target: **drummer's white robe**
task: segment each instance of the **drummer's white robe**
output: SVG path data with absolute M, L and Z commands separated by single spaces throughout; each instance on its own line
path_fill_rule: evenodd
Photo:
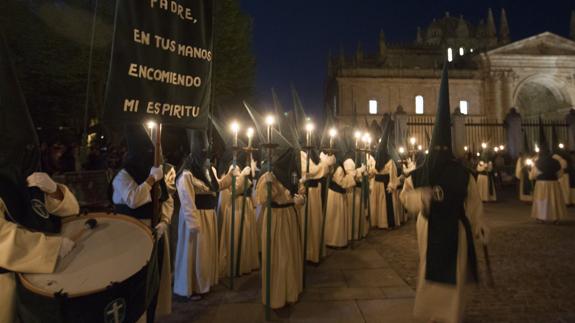
M 283 307 L 287 304 L 296 302 L 303 289 L 303 253 L 301 244 L 300 229 L 298 221 L 298 214 L 293 206 L 282 208 L 272 208 L 271 233 L 271 245 L 270 252 L 271 256 L 270 299 L 270 307 L 274 309 Z M 268 219 L 267 202 L 267 186 L 265 173 L 257 184 L 256 203 L 262 206 L 262 273 L 261 277 L 262 295 L 262 303 L 266 304 L 267 247 L 267 223 Z M 289 191 L 274 177 L 272 184 L 272 201 L 280 205 L 292 203 L 293 199 Z
M 558 180 L 537 180 L 534 188 L 533 197 L 533 201 L 531 213 L 531 217 L 537 220 L 548 222 L 558 221 L 565 218 L 567 214 L 567 211 L 563 195 L 560 184 Z M 530 173 L 530 179 L 536 179 L 539 174 L 541 174 L 540 170 L 535 166 L 533 166 Z M 561 169 L 557 174 L 559 179 L 562 174 Z
M 531 194 L 525 194 L 523 188 L 525 181 L 531 181 L 529 178 L 528 173 L 526 177 L 523 171 L 524 168 L 528 167 L 525 163 L 527 159 L 527 158 L 520 157 L 517 161 L 515 171 L 515 177 L 520 180 L 519 181 L 519 200 L 523 202 L 531 202 L 532 200 L 533 195 L 533 190 L 532 188 Z
M 32 232 L 5 219 L 9 210 L 0 198 L 0 267 L 14 272 L 27 273 L 52 273 L 56 267 L 62 238 L 58 236 L 50 236 L 37 232 Z M 14 273 L 0 274 L 0 322 L 12 323 L 16 321 L 16 305 L 15 300 L 16 279 Z M 63 185 L 58 184 L 64 193 L 64 197 L 61 201 L 45 196 L 46 208 L 52 214 L 63 217 L 79 214 L 78 202 L 72 193 Z
M 459 231 L 456 278 L 456 285 L 446 284 L 428 281 L 425 278 L 428 232 L 428 221 L 422 214 L 423 209 L 421 191 L 420 189 L 414 189 L 412 178 L 410 177 L 405 180 L 404 187 L 400 196 L 403 204 L 411 214 L 418 214 L 416 225 L 419 255 L 419 262 L 418 281 L 414 309 L 414 316 L 419 319 L 432 320 L 443 323 L 462 322 L 466 302 L 471 289 L 476 285 L 468 280 L 470 273 L 468 266 L 468 257 L 466 232 L 464 226 L 459 222 Z M 470 224 L 474 236 L 479 236 L 481 228 L 485 228 L 483 222 L 483 208 L 474 177 L 470 176 L 467 189 L 468 193 L 465 202 L 465 212 Z
M 403 212 L 400 212 L 402 207 L 398 198 L 399 194 L 396 190 L 399 184 L 399 179 L 397 175 L 397 169 L 394 160 L 389 160 L 381 171 L 377 171 L 374 167 L 372 170 L 373 175 L 390 175 L 390 180 L 387 187 L 383 182 L 373 181 L 373 186 L 371 192 L 370 199 L 372 226 L 382 229 L 389 228 L 387 209 L 386 193 L 389 186 L 392 190 L 392 199 L 395 225 L 399 226 L 403 220 Z
M 255 213 L 251 197 L 251 181 L 247 180 L 247 187 L 246 185 L 246 177 L 242 175 L 236 178 L 235 216 L 234 227 L 234 265 L 233 270 L 236 275 L 247 274 L 259 268 L 257 227 Z M 232 195 L 231 188 L 220 192 L 220 218 L 222 222 L 219 247 L 219 264 L 220 270 L 219 274 L 220 278 L 229 277 L 230 269 L 231 231 L 231 201 Z M 242 233 L 241 256 L 239 253 L 239 243 L 242 214 L 242 207 L 245 211 L 243 216 L 244 220 Z M 246 187 L 249 189 L 245 198 L 240 194 L 243 194 Z M 237 272 L 238 255 L 240 258 L 239 272 Z
M 348 194 L 336 192 L 328 188 L 326 207 L 325 239 L 325 245 L 332 247 L 343 247 L 347 246 L 351 231 L 351 202 L 348 202 Z M 336 168 L 331 180 L 340 186 L 344 189 L 349 190 L 356 185 L 355 178 L 355 171 L 345 172 L 342 166 Z
M 132 209 L 138 208 L 152 201 L 151 194 L 152 188 L 146 181 L 138 185 L 128 172 L 123 169 L 114 177 L 112 184 L 113 188 L 113 194 L 112 199 L 114 204 L 123 204 Z M 169 230 L 165 230 L 163 242 L 163 255 L 162 268 L 158 293 L 158 300 L 156 308 L 156 318 L 171 314 L 172 302 L 172 287 L 171 283 L 172 279 L 171 262 L 169 240 Z M 160 221 L 164 222 L 170 225 L 174 209 L 174 202 L 172 196 L 168 194 L 167 200 L 162 203 L 160 209 Z M 169 181 L 175 177 L 167 174 L 164 178 L 166 182 L 167 187 L 172 187 L 174 183 Z M 142 222 L 149 226 L 151 220 L 143 220 Z M 172 167 L 171 172 L 174 172 Z
M 565 172 L 567 168 L 568 164 L 566 160 L 560 156 L 556 154 L 555 153 L 552 157 L 560 163 L 561 167 L 561 174 L 558 180 L 561 190 L 563 197 L 564 202 L 567 206 L 571 204 L 571 192 L 569 180 L 569 175 Z
M 205 183 L 194 177 L 190 171 L 186 170 L 181 173 L 176 183 L 181 205 L 179 214 L 178 237 L 176 252 L 174 279 L 174 293 L 181 296 L 190 296 L 194 294 L 204 294 L 210 291 L 211 287 L 217 284 L 219 279 L 218 252 L 218 223 L 215 209 L 205 210 L 197 209 L 195 201 L 196 195 L 207 194 L 213 194 Z M 231 176 L 227 175 L 218 182 L 220 191 L 231 185 Z
M 300 221 L 302 225 L 302 237 L 305 218 L 305 207 L 308 207 L 307 242 L 306 260 L 317 263 L 320 259 L 320 253 L 324 254 L 325 250 L 320 250 L 321 233 L 323 224 L 322 191 L 322 185 L 320 182 L 317 187 L 309 187 L 307 198 L 307 205 L 302 208 Z M 310 158 L 310 165 L 309 174 L 306 175 L 307 179 L 317 180 L 326 176 L 329 172 L 329 167 L 326 162 L 322 161 L 318 164 L 314 163 Z M 307 155 L 305 152 L 301 152 L 301 157 L 302 173 L 306 173 L 307 169 Z
M 489 179 L 487 175 L 479 174 L 477 177 L 477 185 L 479 193 L 480 199 L 485 202 L 492 202 L 497 200 L 495 185 L 494 181 L 492 179 L 491 184 L 492 190 L 492 194 L 490 194 Z M 491 173 L 493 170 L 492 162 L 485 163 L 480 161 L 477 167 L 477 172 L 486 172 Z

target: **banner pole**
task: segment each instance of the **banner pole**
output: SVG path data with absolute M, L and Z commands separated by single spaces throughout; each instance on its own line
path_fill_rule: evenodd
M 162 162 L 161 151 L 161 140 L 162 124 L 158 123 L 154 129 L 152 129 L 154 137 L 154 167 L 160 167 Z M 159 222 L 160 213 L 159 190 L 159 183 L 155 182 L 152 189 L 152 193 L 153 213 L 152 218 L 151 225 L 152 231 Z
M 240 225 L 238 243 L 238 251 L 236 265 L 236 273 L 239 277 L 240 274 L 241 256 L 242 251 L 243 233 L 243 228 L 244 228 L 246 204 L 247 196 L 249 192 L 248 181 L 248 176 L 244 177 L 242 203 L 242 207 L 240 219 Z M 251 150 L 248 146 L 249 153 L 246 159 L 248 166 L 251 162 Z
M 309 209 L 309 186 L 310 164 L 310 159 L 311 147 L 307 146 L 309 147 L 305 147 L 307 152 L 306 157 L 306 174 L 305 189 L 306 199 L 304 221 L 304 234 L 303 257 L 303 270 L 302 268 L 303 286 L 305 289 L 306 285 L 306 267 L 307 255 L 308 233 Z

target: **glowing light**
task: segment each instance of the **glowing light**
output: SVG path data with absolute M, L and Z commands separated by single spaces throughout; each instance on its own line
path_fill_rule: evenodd
M 155 129 L 157 127 L 157 123 L 154 121 L 148 121 L 146 124 L 149 129 L 152 130 L 150 129 Z
M 494 151 L 497 152 L 499 152 L 499 147 L 494 147 Z
M 355 131 L 354 136 L 355 139 L 360 139 L 361 137 L 361 132 L 359 131 Z
M 527 166 L 531 166 L 533 165 L 533 161 L 532 159 L 528 159 L 525 161 L 525 165 Z
M 476 154 L 478 158 L 479 156 L 480 158 L 480 153 L 479 152 Z
M 411 137 L 410 139 L 410 143 L 411 145 L 415 145 L 416 143 L 416 138 L 415 137 Z
M 265 120 L 266 124 L 266 125 L 270 126 L 274 124 L 275 123 L 275 119 L 272 115 L 268 115 Z
M 482 144 L 481 142 L 481 147 L 484 149 L 488 148 L 487 147 L 487 145 L 484 141 Z
M 448 62 L 452 62 L 453 60 L 453 52 L 452 48 L 448 48 L 447 51 L 447 56 Z
M 329 136 L 333 138 L 334 137 L 337 135 L 337 131 L 336 128 L 331 128 L 329 131 Z
M 235 121 L 232 122 L 230 127 L 233 132 L 236 133 L 240 130 L 240 124 Z
M 417 147 L 420 152 L 422 149 L 422 145 L 418 145 L 418 147 Z
M 405 151 L 404 147 L 399 147 L 398 152 L 401 154 L 403 154 Z
M 425 150 L 425 154 L 428 154 L 430 152 L 427 150 Z
M 308 132 L 312 132 L 314 129 L 315 128 L 313 123 L 310 122 L 306 123 L 305 128 L 305 130 Z
M 251 127 L 250 126 L 247 130 L 246 134 L 248 138 L 252 138 L 254 134 L 254 129 Z
M 505 148 L 505 146 L 504 145 L 500 145 L 499 148 L 502 152 Z
M 538 153 L 540 152 L 540 148 L 536 145 L 534 149 L 535 152 Z
M 565 149 L 563 148 L 565 147 L 563 143 L 559 143 L 558 147 L 561 149 Z
M 459 55 L 462 56 L 464 55 L 464 49 L 465 48 L 461 47 L 459 49 Z
M 464 146 L 464 151 L 468 152 L 466 151 L 468 151 L 468 146 Z

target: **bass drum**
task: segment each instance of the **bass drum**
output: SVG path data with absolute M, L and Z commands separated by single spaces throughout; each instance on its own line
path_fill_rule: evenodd
M 136 322 L 144 313 L 151 296 L 156 291 L 159 278 L 157 270 L 156 251 L 153 237 L 149 228 L 136 219 L 122 215 L 98 213 L 90 213 L 85 216 L 75 217 L 63 223 L 61 235 L 71 238 L 79 233 L 84 227 L 85 222 L 89 219 L 96 219 L 98 223 L 93 230 L 85 231 L 70 254 L 59 261 L 53 274 L 19 274 L 17 293 L 18 297 L 18 314 L 21 321 L 28 323 L 55 323 L 59 322 L 74 323 L 107 323 Z

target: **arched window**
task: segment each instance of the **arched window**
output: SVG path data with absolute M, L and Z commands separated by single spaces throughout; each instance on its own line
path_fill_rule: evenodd
M 462 56 L 463 56 L 465 52 L 463 47 L 460 47 L 459 50 L 459 55 Z
M 459 102 L 460 112 L 463 114 L 467 115 L 468 113 L 468 101 L 464 100 L 462 100 Z
M 453 51 L 451 47 L 447 49 L 447 54 L 448 62 L 452 62 L 453 60 Z
M 375 100 L 369 100 L 369 114 L 377 114 L 378 106 L 378 102 Z
M 424 113 L 424 100 L 423 96 L 419 95 L 415 97 L 415 113 L 420 115 Z

